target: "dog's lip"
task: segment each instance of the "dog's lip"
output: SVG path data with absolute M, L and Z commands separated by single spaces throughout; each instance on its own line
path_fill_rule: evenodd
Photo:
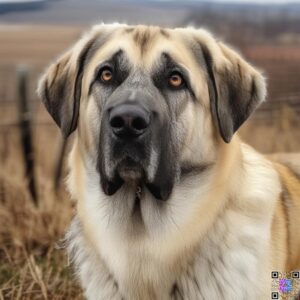
M 127 157 L 124 159 L 117 165 L 116 169 L 117 175 L 121 178 L 126 182 L 136 182 L 141 180 L 144 176 L 144 171 L 140 163 L 136 161 L 129 157 Z
M 118 170 L 118 174 L 124 181 L 125 182 L 135 182 L 141 180 L 143 175 L 142 172 L 142 170 L 138 168 L 128 168 L 124 167 L 126 168 L 121 168 Z
M 155 182 L 149 181 L 147 177 L 147 173 L 142 164 L 142 162 L 137 161 L 129 156 L 127 156 L 119 161 L 116 166 L 114 172 L 114 176 L 111 178 L 101 178 L 101 182 L 103 190 L 106 194 L 110 196 L 116 193 L 124 184 L 132 186 L 138 186 L 149 191 L 156 200 L 165 201 L 169 198 L 172 192 L 173 185 L 168 184 L 164 186 L 160 184 L 160 180 L 156 180 Z

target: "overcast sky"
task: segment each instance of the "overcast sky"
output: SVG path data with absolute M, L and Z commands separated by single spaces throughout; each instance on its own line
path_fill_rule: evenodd
M 230 2 L 247 3 L 259 3 L 264 4 L 269 3 L 267 4 L 284 3 L 300 3 L 300 0 L 268 0 L 263 1 L 261 0 L 216 0 L 214 1 L 221 2 Z
M 300 3 L 300 0 L 264 0 L 266 1 L 260 0 L 212 0 L 212 2 L 220 2 L 243 3 L 251 3 L 270 4 L 278 4 L 295 3 Z M 153 1 L 162 2 L 170 2 L 175 0 L 155 0 Z M 207 0 L 193 0 L 191 1 L 200 2 L 204 2 L 202 1 L 208 2 Z M 144 0 L 140 0 L 141 2 Z

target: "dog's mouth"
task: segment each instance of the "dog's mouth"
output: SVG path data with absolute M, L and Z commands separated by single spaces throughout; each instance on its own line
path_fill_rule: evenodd
M 138 184 L 145 177 L 144 173 L 145 173 L 143 168 L 141 164 L 136 162 L 132 159 L 129 157 L 127 157 L 118 164 L 116 168 L 116 172 L 121 179 L 126 183 L 131 184 Z
M 143 188 L 141 189 L 147 188 L 150 193 L 158 200 L 164 201 L 168 199 L 172 191 L 173 185 L 169 182 L 165 180 L 155 180 L 151 182 L 147 176 L 147 172 L 141 163 L 135 161 L 131 158 L 127 157 L 117 164 L 115 169 L 113 178 L 109 179 L 105 176 L 101 176 L 101 183 L 104 193 L 110 196 L 114 195 L 123 185 L 129 185 L 135 187 L 136 189 Z M 162 176 L 158 176 L 159 178 Z

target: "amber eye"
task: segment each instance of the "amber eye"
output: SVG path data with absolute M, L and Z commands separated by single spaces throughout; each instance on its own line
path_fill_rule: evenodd
M 170 86 L 177 88 L 182 86 L 184 82 L 184 80 L 181 74 L 177 72 L 175 72 L 171 74 L 168 81 Z
M 106 83 L 110 82 L 113 78 L 113 74 L 111 69 L 109 68 L 104 68 L 101 72 L 100 77 L 101 81 Z

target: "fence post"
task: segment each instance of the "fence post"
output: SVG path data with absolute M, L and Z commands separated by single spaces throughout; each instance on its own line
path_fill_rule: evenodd
M 28 181 L 28 185 L 29 191 L 32 197 L 33 203 L 37 206 L 38 202 L 36 188 L 34 172 L 34 154 L 32 144 L 32 140 L 30 118 L 31 117 L 29 108 L 28 103 L 28 66 L 20 65 L 17 70 L 18 96 L 19 122 L 21 137 L 22 148 L 24 157 L 25 165 L 25 174 Z

